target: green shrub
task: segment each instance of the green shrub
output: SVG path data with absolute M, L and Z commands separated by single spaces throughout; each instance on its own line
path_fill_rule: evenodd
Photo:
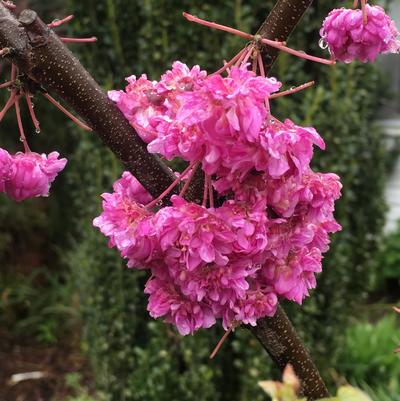
M 395 300 L 400 297 L 400 221 L 396 230 L 386 235 L 382 240 L 380 248 L 376 258 L 376 269 L 375 286 L 376 290 L 384 290 L 388 293 L 384 295 L 391 297 Z
M 339 373 L 345 377 L 351 383 L 361 386 L 366 383 L 379 394 L 384 388 L 387 394 L 396 395 L 400 395 L 400 355 L 395 353 L 394 350 L 400 343 L 400 326 L 398 317 L 394 312 L 390 315 L 386 316 L 374 323 L 368 322 L 358 322 L 348 328 L 344 345 L 340 352 L 339 364 L 338 365 Z

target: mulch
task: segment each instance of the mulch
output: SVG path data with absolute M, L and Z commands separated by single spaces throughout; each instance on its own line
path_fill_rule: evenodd
M 65 377 L 68 373 L 79 372 L 82 376 L 82 385 L 90 388 L 93 382 L 87 362 L 80 352 L 79 339 L 66 339 L 55 345 L 47 346 L 32 343 L 26 344 L 20 344 L 11 338 L 6 331 L 0 329 L 0 401 L 62 401 L 68 396 L 73 395 L 74 389 L 70 388 L 66 382 Z M 34 378 L 18 381 L 22 377 L 16 374 L 38 372 L 32 375 L 43 376 L 39 378 Z

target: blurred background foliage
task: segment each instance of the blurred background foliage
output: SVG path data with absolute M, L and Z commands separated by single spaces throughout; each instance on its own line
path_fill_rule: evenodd
M 221 327 L 182 338 L 170 327 L 148 317 L 143 289 L 146 278 L 142 272 L 128 270 L 115 251 L 107 248 L 105 239 L 92 226 L 91 221 L 99 212 L 101 193 L 109 190 L 122 171 L 119 163 L 94 135 L 83 133 L 45 102 L 38 100 L 35 108 L 41 121 L 43 134 L 30 136 L 33 149 L 40 152 L 58 150 L 69 159 L 68 167 L 55 184 L 50 199 L 36 199 L 19 205 L 0 197 L 0 335 L 5 346 L 0 346 L 0 359 L 20 345 L 47 350 L 62 347 L 79 355 L 71 366 L 65 366 L 57 372 L 63 377 L 76 370 L 83 372 L 77 381 L 86 385 L 97 399 L 111 401 L 256 401 L 266 399 L 256 385 L 258 380 L 279 376 L 255 339 L 244 329 L 237 330 L 212 362 L 207 357 L 222 334 Z M 327 151 L 316 153 L 314 168 L 341 175 L 344 189 L 336 214 L 344 230 L 335 236 L 316 289 L 302 307 L 285 304 L 296 327 L 309 346 L 323 375 L 331 384 L 346 379 L 368 389 L 378 401 L 391 396 L 389 391 L 399 391 L 399 358 L 392 354 L 398 330 L 394 318 L 377 319 L 390 308 L 381 302 L 398 302 L 399 260 L 399 232 L 385 241 L 381 240 L 385 209 L 383 190 L 385 182 L 386 152 L 381 133 L 375 123 L 376 111 L 385 95 L 385 84 L 375 65 L 338 65 L 328 68 L 282 54 L 272 72 L 287 88 L 314 79 L 318 85 L 302 93 L 274 101 L 273 111 L 280 118 L 288 117 L 300 124 L 315 126 L 327 142 Z M 156 80 L 177 58 L 190 65 L 199 64 L 209 71 L 215 70 L 245 44 L 241 39 L 188 23 L 180 15 L 184 11 L 250 32 L 256 31 L 275 1 L 243 0 L 180 0 L 59 0 L 48 2 L 24 0 L 25 4 L 35 9 L 48 20 L 72 13 L 77 17 L 69 27 L 60 29 L 63 35 L 96 36 L 100 39 L 95 45 L 70 46 L 104 89 L 123 88 L 125 76 L 145 74 Z M 318 30 L 329 9 L 344 3 L 337 1 L 314 3 L 290 39 L 290 46 L 320 54 Z M 0 146 L 15 150 L 19 145 L 13 116 L 8 116 L 1 129 L 16 135 L 1 136 Z M 69 401 L 89 400 L 89 394 L 66 380 L 64 394 L 77 396 Z M 364 303 L 374 301 L 374 315 L 365 312 Z M 80 359 L 80 354 L 88 357 L 90 369 Z M 14 401 L 12 391 L 2 397 Z M 396 290 L 388 280 L 397 280 Z M 26 121 L 30 133 L 35 131 Z

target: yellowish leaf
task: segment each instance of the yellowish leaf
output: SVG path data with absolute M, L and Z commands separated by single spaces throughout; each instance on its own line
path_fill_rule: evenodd
M 365 393 L 360 390 L 350 386 L 343 386 L 338 390 L 337 397 L 340 401 L 372 401 L 370 397 Z

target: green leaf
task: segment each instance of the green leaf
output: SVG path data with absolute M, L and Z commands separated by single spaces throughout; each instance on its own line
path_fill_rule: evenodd
M 338 391 L 338 400 L 343 401 L 372 401 L 367 394 L 358 389 L 355 388 L 350 386 L 342 386 Z

